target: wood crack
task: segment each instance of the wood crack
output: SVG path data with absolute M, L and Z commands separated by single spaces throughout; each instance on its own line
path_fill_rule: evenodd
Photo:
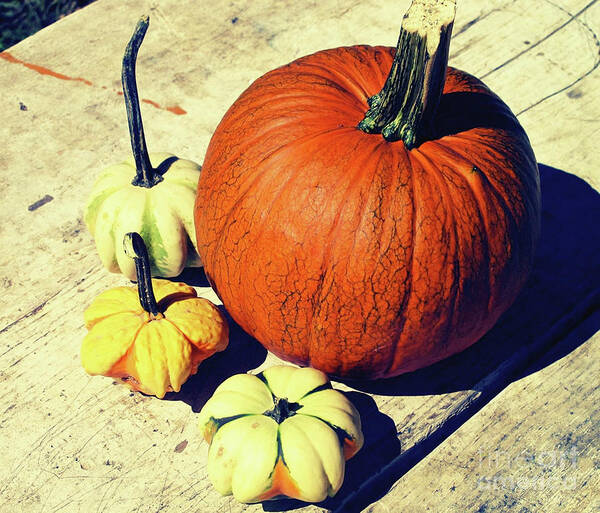
M 35 315 L 43 309 L 48 302 L 58 295 L 59 292 L 56 292 L 47 299 L 35 307 L 30 311 L 18 318 L 1 329 L 0 330 L 0 334 L 1 334 L 9 330 L 16 325 L 22 321 L 30 317 Z M 6 351 L 0 355 L 0 356 L 4 356 L 12 347 Z
M 578 21 L 578 18 L 599 0 L 593 0 L 575 14 L 571 15 L 569 19 L 537 41 L 531 44 L 525 49 L 513 56 L 491 70 L 481 75 L 479 78 L 483 80 L 490 75 L 516 60 L 523 55 L 529 52 L 544 42 L 574 21 Z
M 549 4 L 564 12 L 570 17 L 570 21 L 576 21 L 590 33 L 596 49 L 595 61 L 592 67 L 585 73 L 561 88 L 547 95 L 515 114 L 518 116 L 528 111 L 549 99 L 571 88 L 593 73 L 600 65 L 600 40 L 594 30 L 585 22 L 578 18 L 580 14 L 597 2 L 597 0 L 594 0 L 583 9 L 574 15 L 562 7 L 549 0 L 544 0 Z

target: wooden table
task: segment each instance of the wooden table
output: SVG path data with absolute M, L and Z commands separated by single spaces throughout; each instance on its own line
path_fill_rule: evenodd
M 107 378 L 87 376 L 79 363 L 79 347 L 85 331 L 81 312 L 99 292 L 127 281 L 103 270 L 82 218 L 82 207 L 98 170 L 130 154 L 125 115 L 120 92 L 121 53 L 140 14 L 150 13 L 151 26 L 137 64 L 149 147 L 201 162 L 211 134 L 227 107 L 258 76 L 295 58 L 323 48 L 360 43 L 395 45 L 400 21 L 409 1 L 214 0 L 206 2 L 100 0 L 0 54 L 1 114 L 0 182 L 1 186 L 0 327 L 0 512 L 227 512 L 268 510 L 406 512 L 429 511 L 600 512 L 600 358 L 600 234 L 600 176 L 598 157 L 600 138 L 600 3 L 596 0 L 460 0 L 449 62 L 481 78 L 511 106 L 528 133 L 540 165 L 544 206 L 542 239 L 532 278 L 516 303 L 492 331 L 471 349 L 433 367 L 391 380 L 348 387 L 341 383 L 362 414 L 367 446 L 348 465 L 345 485 L 335 498 L 317 506 L 284 501 L 247 506 L 217 495 L 206 478 L 206 452 L 196 425 L 197 412 L 220 381 L 231 374 L 270 365 L 277 360 L 234 325 L 230 349 L 208 361 L 182 391 L 163 400 L 132 393 Z M 203 296 L 216 297 L 201 279 L 194 282 Z

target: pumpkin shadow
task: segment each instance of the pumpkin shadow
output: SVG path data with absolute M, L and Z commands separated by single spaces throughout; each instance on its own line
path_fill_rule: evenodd
M 175 156 L 171 156 L 161 162 L 158 166 L 155 171 L 161 176 L 165 174 L 176 161 L 180 160 L 179 158 Z
M 584 342 L 600 329 L 600 206 L 600 194 L 578 177 L 539 163 L 542 197 L 542 229 L 531 276 L 513 305 L 483 338 L 465 351 L 423 369 L 393 378 L 368 382 L 346 382 L 354 388 L 366 392 L 383 395 L 434 395 L 470 389 L 490 393 L 490 386 L 500 390 L 510 382 L 540 369 L 563 357 Z M 487 377 L 517 354 L 522 355 L 520 364 L 491 384 Z
M 379 411 L 375 402 L 370 396 L 359 392 L 345 392 L 345 394 L 358 410 L 360 414 L 364 439 L 364 446 L 354 457 L 347 461 L 343 485 L 334 497 L 317 504 L 327 510 L 334 510 L 363 483 L 396 458 L 401 452 L 400 442 L 396 435 L 396 427 L 394 421 L 388 416 Z M 269 512 L 288 511 L 308 506 L 306 502 L 293 499 L 279 499 L 281 500 L 267 501 L 262 503 L 263 510 Z M 374 490 L 370 490 L 369 497 L 370 501 L 376 501 L 386 494 L 389 488 L 384 486 Z
M 180 391 L 166 394 L 164 399 L 182 401 L 189 405 L 194 413 L 198 413 L 207 401 L 213 394 L 218 385 L 233 374 L 245 373 L 261 365 L 266 359 L 267 351 L 258 341 L 246 333 L 231 317 L 226 311 L 223 306 L 219 306 L 220 311 L 224 314 L 229 326 L 229 344 L 225 350 L 215 354 L 201 363 L 198 368 L 197 373 L 189 377 L 187 381 L 183 384 Z

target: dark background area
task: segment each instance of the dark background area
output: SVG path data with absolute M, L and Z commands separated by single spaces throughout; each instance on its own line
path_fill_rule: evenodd
M 0 0 L 0 51 L 3 51 L 55 21 L 93 2 L 95 0 Z

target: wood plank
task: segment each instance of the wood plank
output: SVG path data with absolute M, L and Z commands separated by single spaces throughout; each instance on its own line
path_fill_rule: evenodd
M 467 422 L 426 458 L 392 486 L 389 494 L 364 511 L 372 513 L 434 511 L 523 512 L 532 511 L 559 511 L 593 513 L 600 510 L 600 454 L 597 441 L 600 436 L 600 410 L 588 406 L 600 401 L 600 389 L 597 385 L 597 377 L 600 370 L 600 332 L 588 342 L 550 365 L 511 384 L 474 417 Z
M 271 68 L 318 49 L 356 43 L 395 44 L 400 18 L 409 2 L 349 2 L 341 8 L 338 2 L 229 2 L 217 0 L 213 9 L 191 9 L 174 0 L 129 4 L 115 0 L 101 0 L 21 43 L 8 52 L 19 62 L 0 59 L 4 140 L 12 142 L 0 153 L 2 195 L 0 233 L 5 242 L 0 258 L 0 276 L 6 292 L 0 297 L 0 380 L 3 386 L 0 450 L 4 457 L 0 472 L 0 511 L 133 511 L 257 511 L 296 504 L 242 506 L 213 492 L 206 478 L 206 450 L 195 425 L 195 414 L 218 383 L 228 375 L 272 364 L 277 360 L 237 329 L 228 352 L 209 361 L 181 392 L 164 401 L 133 394 L 103 378 L 89 378 L 79 366 L 79 344 L 85 333 L 81 312 L 100 291 L 124 282 L 121 276 L 107 274 L 100 266 L 91 239 L 80 219 L 84 200 L 99 169 L 129 154 L 124 109 L 118 91 L 122 50 L 140 13 L 150 11 L 151 28 L 140 55 L 138 70 L 141 95 L 165 107 L 178 105 L 188 113 L 179 117 L 164 109 L 143 105 L 149 146 L 201 162 L 210 135 L 228 105 L 252 80 Z M 581 180 L 549 168 L 542 168 L 546 230 L 541 241 L 543 250 L 530 285 L 514 307 L 482 342 L 463 354 L 425 370 L 385 382 L 336 385 L 350 392 L 365 421 L 367 448 L 348 465 L 347 483 L 337 499 L 323 505 L 303 507 L 302 512 L 337 508 L 354 487 L 419 444 L 448 429 L 448 421 L 481 402 L 501 384 L 487 380 L 522 347 L 532 347 L 559 326 L 558 341 L 585 318 L 596 303 L 597 284 L 585 277 L 597 275 L 597 233 L 584 226 L 582 220 L 598 218 L 598 197 Z M 598 123 L 581 123 L 582 117 L 598 118 L 597 72 L 585 77 L 575 86 L 583 95 L 558 94 L 532 107 L 539 98 L 581 76 L 593 63 L 592 52 L 599 19 L 596 2 L 568 24 L 570 14 L 584 10 L 586 2 L 543 3 L 538 12 L 525 13 L 525 0 L 514 2 L 464 0 L 459 7 L 452 63 L 483 75 L 514 109 L 526 109 L 521 116 L 541 160 L 583 177 L 598 188 L 598 172 L 592 146 Z M 548 55 L 558 54 L 561 68 L 531 51 L 522 53 L 526 36 Z M 534 89 L 522 77 L 525 69 L 538 78 Z M 42 66 L 64 78 L 27 67 L 24 63 Z M 198 285 L 205 283 L 198 272 L 185 275 Z M 366 498 L 367 503 L 382 497 L 377 492 Z M 214 298 L 208 288 L 200 286 L 200 292 Z

